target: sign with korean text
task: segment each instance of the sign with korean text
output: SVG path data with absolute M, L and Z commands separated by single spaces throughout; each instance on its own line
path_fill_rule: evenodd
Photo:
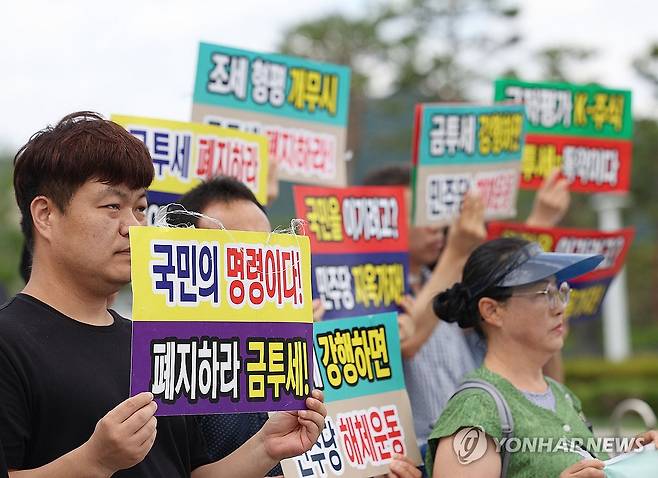
M 135 227 L 130 229 L 133 317 L 131 395 L 144 391 L 152 391 L 158 404 L 158 415 L 208 414 L 303 409 L 305 397 L 309 396 L 312 377 L 312 314 L 310 276 L 310 254 L 308 238 L 301 236 L 220 230 L 148 227 Z
M 321 188 L 306 186 L 294 186 L 293 191 L 297 217 L 306 220 L 305 231 L 310 240 L 312 255 L 312 278 L 313 296 L 321 299 L 325 309 L 325 319 L 335 318 L 397 310 L 407 290 L 408 260 L 408 229 L 403 187 L 382 187 L 378 186 L 339 188 Z
M 147 146 L 153 161 L 155 172 L 154 180 L 147 193 L 149 205 L 149 224 L 153 224 L 153 217 L 159 207 L 173 202 L 203 181 L 218 176 L 229 176 L 237 179 L 249 187 L 262 205 L 267 203 L 268 149 L 266 138 L 255 134 L 209 125 L 130 116 L 112 115 L 111 119 L 122 126 Z
M 535 190 L 554 169 L 561 168 L 564 177 L 568 180 L 573 191 L 586 192 L 608 192 L 625 191 L 629 190 L 632 155 L 632 132 L 631 91 L 610 89 L 595 84 L 581 85 L 562 83 L 531 83 L 513 79 L 500 79 L 495 81 L 495 100 L 525 105 L 528 122 L 526 142 L 522 163 L 521 187 Z
M 341 186 L 346 185 L 345 152 L 349 105 L 350 71 L 347 67 L 276 54 L 267 54 L 205 43 L 200 43 L 193 101 L 192 120 L 260 134 L 267 136 L 270 162 L 277 165 L 280 179 L 302 183 Z
M 417 225 L 449 225 L 459 213 L 463 197 L 468 189 L 475 186 L 482 195 L 485 205 L 485 219 L 501 219 L 515 216 L 520 162 L 524 144 L 524 109 L 518 105 L 481 106 L 448 104 L 420 104 L 416 106 L 413 143 L 413 222 Z
M 529 241 L 536 242 L 547 252 L 594 254 L 602 254 L 605 258 L 594 271 L 569 281 L 572 288 L 572 292 L 566 312 L 567 317 L 571 320 L 595 318 L 599 316 L 602 303 L 609 286 L 614 278 L 623 267 L 628 250 L 634 237 L 634 229 L 630 228 L 609 232 L 603 232 L 595 230 L 564 228 L 536 228 L 516 223 L 494 222 L 488 225 L 489 239 L 500 237 L 518 237 Z
M 314 323 L 314 349 L 316 364 L 314 375 L 314 387 L 324 390 L 328 413 L 323 431 L 312 449 L 304 454 L 282 462 L 285 478 L 291 478 L 340 476 L 344 478 L 369 477 L 387 473 L 389 463 L 395 453 L 406 455 L 418 465 L 421 461 L 414 430 L 410 403 L 405 389 L 395 312 L 376 315 Z

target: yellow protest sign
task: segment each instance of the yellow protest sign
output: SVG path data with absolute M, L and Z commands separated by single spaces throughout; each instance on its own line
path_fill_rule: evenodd
M 238 231 L 150 227 L 131 227 L 130 232 L 132 284 L 133 292 L 133 320 L 138 321 L 184 321 L 278 322 L 312 323 L 312 309 L 309 238 L 303 236 Z
M 265 136 L 217 126 L 140 117 L 112 115 L 111 119 L 125 128 L 146 145 L 152 157 L 155 170 L 155 178 L 148 190 L 167 195 L 182 195 L 203 181 L 218 176 L 234 177 L 248 186 L 261 204 L 267 203 L 268 147 L 268 142 Z M 150 194 L 148 202 L 153 202 Z

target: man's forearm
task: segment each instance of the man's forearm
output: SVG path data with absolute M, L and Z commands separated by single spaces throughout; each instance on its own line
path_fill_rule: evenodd
M 25 470 L 9 470 L 9 478 L 108 478 L 117 470 L 109 470 L 105 469 L 98 463 L 94 462 L 89 455 L 84 444 L 48 464 L 35 469 Z

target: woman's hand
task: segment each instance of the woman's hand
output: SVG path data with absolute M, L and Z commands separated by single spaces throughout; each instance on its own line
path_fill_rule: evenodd
M 386 477 L 389 478 L 421 478 L 422 474 L 408 456 L 404 455 L 395 454 L 389 466 L 390 470 Z
M 605 474 L 603 470 L 604 464 L 601 460 L 593 459 L 588 459 L 586 460 L 582 460 L 566 469 L 559 475 L 559 478 L 605 478 Z
M 639 435 L 634 438 L 634 448 L 638 448 L 649 444 L 654 443 L 658 449 L 658 431 L 654 430 L 650 430 Z

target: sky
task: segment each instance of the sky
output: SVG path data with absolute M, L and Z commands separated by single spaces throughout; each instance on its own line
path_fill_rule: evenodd
M 113 113 L 155 117 L 185 121 L 190 115 L 198 43 L 202 41 L 267 52 L 275 50 L 286 27 L 335 12 L 357 16 L 374 0 L 306 0 L 297 2 L 274 0 L 208 0 L 114 0 L 110 2 L 23 0 L 5 2 L 0 22 L 0 147 L 13 152 L 38 130 L 73 111 L 92 110 L 108 116 Z M 637 115 L 656 115 L 656 105 L 650 89 L 632 72 L 631 60 L 658 39 L 655 23 L 658 11 L 658 3 L 647 0 L 518 0 L 522 13 L 518 22 L 525 44 L 525 56 L 519 56 L 518 61 L 523 62 L 535 51 L 546 45 L 567 44 L 597 48 L 600 56 L 594 61 L 574 66 L 574 78 L 584 81 L 594 78 L 606 86 L 633 89 L 633 108 Z M 492 93 L 483 89 L 475 93 L 478 99 L 486 102 Z

